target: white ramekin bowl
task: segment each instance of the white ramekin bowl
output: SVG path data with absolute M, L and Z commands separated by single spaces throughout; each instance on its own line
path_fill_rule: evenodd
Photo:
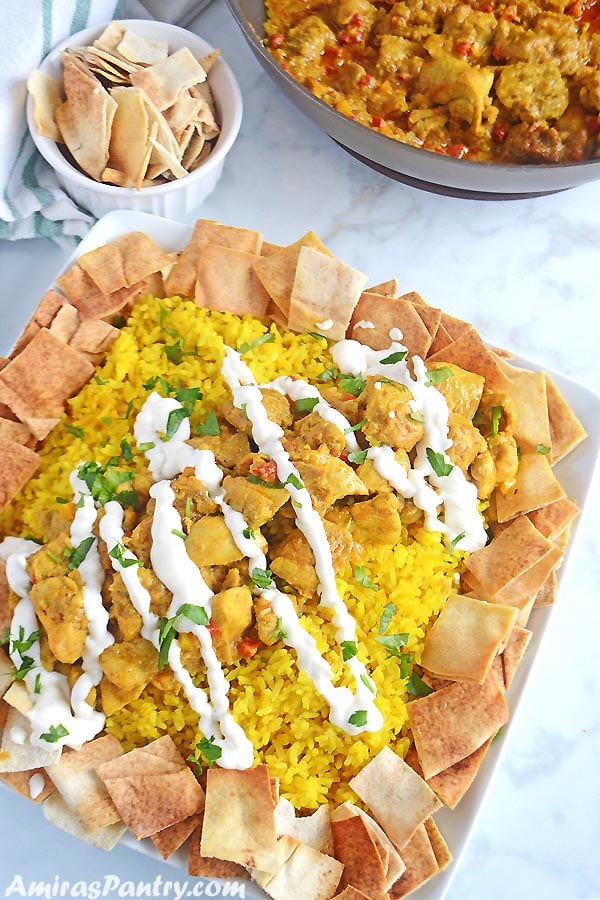
M 33 102 L 30 95 L 27 102 L 27 122 L 33 140 L 38 150 L 53 169 L 62 188 L 78 205 L 98 218 L 115 209 L 128 209 L 180 220 L 201 204 L 214 189 L 221 175 L 226 155 L 233 145 L 240 128 L 243 107 L 240 89 L 231 69 L 220 56 L 209 72 L 208 79 L 221 120 L 221 132 L 211 153 L 202 165 L 188 175 L 165 184 L 135 190 L 96 182 L 69 162 L 55 141 L 38 135 L 33 119 Z M 146 20 L 120 20 L 122 25 L 149 39 L 168 41 L 170 52 L 187 46 L 196 57 L 204 56 L 215 49 L 200 37 L 175 25 Z M 88 46 L 103 32 L 105 26 L 86 29 L 73 35 L 54 48 L 39 66 L 42 71 L 55 79 L 62 79 L 61 52 L 70 46 Z

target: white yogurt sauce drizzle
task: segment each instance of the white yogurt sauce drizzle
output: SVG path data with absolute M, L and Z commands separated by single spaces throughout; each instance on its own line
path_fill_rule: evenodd
M 270 420 L 264 405 L 260 388 L 256 385 L 251 371 L 235 350 L 227 347 L 222 366 L 222 373 L 232 393 L 235 407 L 244 409 L 251 423 L 253 439 L 260 451 L 270 457 L 276 464 L 278 477 L 290 495 L 295 510 L 296 524 L 307 540 L 314 554 L 320 603 L 333 611 L 332 621 L 336 628 L 336 638 L 339 645 L 347 641 L 356 644 L 356 624 L 338 593 L 330 549 L 322 520 L 314 508 L 308 489 L 296 486 L 302 480 L 281 442 L 284 433 L 278 424 Z M 352 673 L 357 684 L 354 695 L 348 688 L 333 688 L 334 693 L 326 688 L 328 694 L 334 694 L 329 701 L 331 722 L 351 734 L 379 730 L 383 723 L 383 716 L 375 705 L 375 691 L 363 663 L 355 656 L 344 662 Z M 363 724 L 353 724 L 348 720 L 360 712 L 366 718 Z M 302 642 L 302 634 L 296 635 Z
M 42 666 L 39 640 L 35 640 L 25 653 L 33 660 L 33 665 L 24 678 L 33 705 L 26 715 L 31 728 L 31 734 L 28 738 L 33 745 L 47 749 L 65 746 L 76 748 L 93 739 L 104 726 L 105 716 L 88 706 L 86 710 L 73 709 L 71 705 L 71 692 L 67 677 L 61 673 L 48 671 Z M 21 655 L 13 646 L 13 642 L 21 633 L 26 640 L 40 628 L 30 595 L 31 583 L 26 567 L 26 558 L 41 549 L 37 543 L 8 537 L 0 545 L 0 559 L 6 560 L 6 574 L 9 585 L 19 598 L 13 614 L 9 647 L 9 655 L 16 668 L 20 668 L 22 661 Z M 68 733 L 49 741 L 43 739 L 42 735 L 55 736 L 58 726 L 62 726 Z
M 332 355 L 340 371 L 355 375 L 383 376 L 409 388 L 414 398 L 410 403 L 413 412 L 422 414 L 424 434 L 416 446 L 416 455 L 413 467 L 407 472 L 395 461 L 392 447 L 371 447 L 367 453 L 379 474 L 388 481 L 401 496 L 412 499 L 416 506 L 424 512 L 426 529 L 440 532 L 450 541 L 464 534 L 458 545 L 461 549 L 473 552 L 485 546 L 487 538 L 482 517 L 477 510 L 477 490 L 475 485 L 468 481 L 461 469 L 455 465 L 448 476 L 440 476 L 435 473 L 427 457 L 427 448 L 442 455 L 445 461 L 450 462 L 444 452 L 452 445 L 448 435 L 448 407 L 444 395 L 427 382 L 427 367 L 419 356 L 412 357 L 414 378 L 405 360 L 390 364 L 381 364 L 381 360 L 396 352 L 406 352 L 406 347 L 394 341 L 388 349 L 376 351 L 353 340 L 344 340 L 332 346 Z M 443 504 L 444 522 L 439 518 L 438 511 Z

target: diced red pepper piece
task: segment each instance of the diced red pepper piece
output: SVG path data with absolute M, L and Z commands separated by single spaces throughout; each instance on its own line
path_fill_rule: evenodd
M 284 33 L 275 33 L 269 37 L 269 46 L 273 49 L 279 49 L 282 45 L 284 41 Z
M 505 50 L 501 47 L 494 47 L 492 51 L 492 55 L 495 60 L 500 61 L 505 60 Z
M 363 23 L 363 17 L 360 13 L 356 13 L 351 17 L 350 22 L 350 24 L 357 27 L 361 27 Z
M 238 644 L 238 651 L 242 657 L 249 659 L 255 655 L 259 647 L 259 641 L 245 636 Z
M 447 155 L 451 156 L 455 158 L 460 159 L 464 157 L 468 151 L 466 145 L 458 143 L 454 143 L 446 146 L 443 151 Z
M 277 480 L 277 466 L 275 460 L 264 460 L 252 466 L 250 471 L 265 481 L 273 483 Z
M 207 629 L 212 637 L 218 637 L 221 633 L 221 628 L 214 622 L 210 621 L 207 626 Z
M 384 121 L 382 117 L 380 116 L 373 116 L 371 119 L 371 126 L 377 128 L 381 127 L 383 125 Z M 342 398 L 347 400 L 347 397 Z M 351 396 L 353 395 L 348 395 Z
M 375 83 L 375 78 L 371 75 L 367 73 L 360 78 L 359 83 L 360 85 L 366 87 L 372 87 Z
M 457 41 L 453 47 L 453 51 L 455 55 L 465 58 L 471 55 L 473 47 L 472 43 L 467 41 Z
M 492 134 L 495 139 L 500 143 L 504 141 L 508 133 L 509 129 L 508 123 L 498 123 L 493 126 L 492 130 Z

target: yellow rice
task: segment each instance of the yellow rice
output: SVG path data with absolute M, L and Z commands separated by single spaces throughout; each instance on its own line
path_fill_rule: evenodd
M 394 547 L 374 547 L 364 553 L 363 565 L 376 590 L 359 585 L 350 566 L 338 574 L 338 587 L 356 621 L 359 652 L 377 686 L 379 706 L 386 720 L 380 732 L 352 737 L 329 724 L 327 707 L 308 677 L 298 670 L 293 652 L 280 644 L 261 648 L 255 657 L 232 666 L 228 673 L 233 714 L 254 744 L 256 760 L 267 762 L 271 775 L 280 778 L 281 792 L 299 808 L 311 809 L 326 801 L 340 802 L 354 797 L 346 782 L 385 744 L 402 754 L 407 750 L 406 681 L 400 678 L 399 664 L 376 639 L 383 608 L 392 602 L 397 610 L 386 633 L 409 633 L 406 650 L 418 663 L 428 622 L 439 613 L 450 591 L 461 554 L 448 552 L 438 535 L 418 528 Z M 137 302 L 127 325 L 90 383 L 69 404 L 69 413 L 44 442 L 42 468 L 0 518 L 0 534 L 28 534 L 46 540 L 42 511 L 56 508 L 56 497 L 71 497 L 68 476 L 78 463 L 94 459 L 101 463 L 121 452 L 120 444 L 125 438 L 134 447 L 132 431 L 135 417 L 150 392 L 142 385 L 157 374 L 173 385 L 200 387 L 203 393 L 191 421 L 198 422 L 229 395 L 220 371 L 224 343 L 236 347 L 263 334 L 266 326 L 254 318 L 200 310 L 178 297 L 159 301 L 149 297 Z M 187 757 L 198 739 L 197 718 L 167 670 L 145 689 L 141 696 L 109 719 L 105 729 L 119 738 L 127 750 L 169 732 Z M 271 325 L 275 338 L 245 356 L 258 383 L 292 373 L 314 381 L 332 362 L 326 343 L 309 335 L 281 334 Z M 344 679 L 327 611 L 307 604 L 302 619 L 342 683 Z M 164 347 L 183 339 L 181 364 L 169 361 Z M 135 455 L 136 466 L 143 468 L 143 456 Z

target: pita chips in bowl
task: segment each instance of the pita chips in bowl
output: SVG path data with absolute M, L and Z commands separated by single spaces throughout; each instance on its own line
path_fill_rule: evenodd
M 216 188 L 227 154 L 237 137 L 242 117 L 242 98 L 236 79 L 221 54 L 199 36 L 173 25 L 146 20 L 122 20 L 79 32 L 55 47 L 28 79 L 27 122 L 36 147 L 55 172 L 60 185 L 75 202 L 98 217 L 116 208 L 180 218 L 196 207 Z

